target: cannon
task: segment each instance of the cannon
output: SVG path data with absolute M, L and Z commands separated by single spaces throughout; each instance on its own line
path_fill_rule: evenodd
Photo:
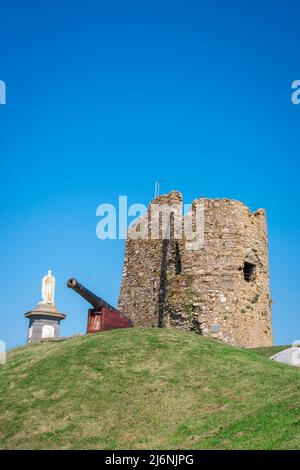
M 133 322 L 121 312 L 102 299 L 91 292 L 78 282 L 75 278 L 72 278 L 67 281 L 67 286 L 77 292 L 82 297 L 90 303 L 93 308 L 88 309 L 87 333 L 93 333 L 110 330 L 112 329 L 133 327 Z

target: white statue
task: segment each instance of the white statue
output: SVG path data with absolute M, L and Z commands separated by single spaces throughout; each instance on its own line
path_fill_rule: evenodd
M 43 277 L 42 284 L 41 295 L 42 293 L 42 300 L 39 304 L 47 304 L 54 305 L 54 301 L 55 283 L 55 278 L 52 274 L 52 270 L 49 270 L 47 274 Z

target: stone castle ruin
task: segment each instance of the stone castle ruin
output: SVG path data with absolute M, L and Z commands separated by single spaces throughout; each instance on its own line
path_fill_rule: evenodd
M 146 238 L 130 237 L 130 229 L 127 238 L 122 283 L 119 298 L 118 308 L 134 322 L 135 326 L 175 328 L 194 331 L 202 335 L 211 337 L 230 344 L 243 347 L 263 347 L 272 345 L 271 304 L 269 284 L 268 245 L 266 226 L 266 216 L 264 208 L 251 212 L 242 202 L 226 199 L 213 199 L 201 198 L 193 202 L 191 211 L 182 218 L 182 224 L 194 224 L 194 207 L 200 202 L 203 208 L 203 244 L 197 249 L 189 250 L 186 237 L 177 238 L 174 229 L 174 216 L 170 218 L 170 237 L 165 238 L 161 231 L 159 237 L 151 237 L 152 226 L 150 222 L 151 206 L 155 204 L 183 206 L 181 193 L 175 191 L 168 194 L 159 196 L 150 203 L 148 213 L 139 220 L 147 221 L 150 235 Z

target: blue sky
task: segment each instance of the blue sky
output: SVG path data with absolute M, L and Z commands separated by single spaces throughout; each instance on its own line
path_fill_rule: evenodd
M 12 0 L 1 4 L 0 27 L 0 78 L 7 84 L 7 105 L 0 105 L 0 224 L 0 283 L 1 287 L 0 336 L 10 348 L 26 341 L 27 323 L 23 313 L 33 308 L 40 299 L 40 281 L 47 270 L 52 269 L 57 279 L 56 302 L 59 309 L 69 315 L 62 325 L 62 334 L 67 335 L 85 331 L 87 304 L 66 287 L 66 280 L 72 275 L 111 303 L 116 303 L 120 284 L 125 241 L 101 241 L 96 238 L 96 207 L 103 202 L 116 203 L 119 195 L 127 195 L 129 203 L 147 203 L 153 196 L 155 179 L 163 178 L 162 193 L 177 189 L 183 192 L 186 203 L 203 194 L 208 197 L 227 197 L 241 200 L 252 209 L 266 207 L 268 220 L 274 338 L 276 344 L 285 344 L 300 338 L 299 239 L 299 143 L 300 107 L 291 103 L 291 83 L 300 78 L 300 7 L 298 2 L 277 0 L 253 1 L 129 1 L 18 1 Z

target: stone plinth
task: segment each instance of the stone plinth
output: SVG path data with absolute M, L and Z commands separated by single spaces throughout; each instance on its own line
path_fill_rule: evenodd
M 56 339 L 60 337 L 60 322 L 66 318 L 66 315 L 58 311 L 55 305 L 47 304 L 38 304 L 34 309 L 26 313 L 25 315 L 29 320 L 29 325 L 27 343 L 40 341 L 44 339 Z

